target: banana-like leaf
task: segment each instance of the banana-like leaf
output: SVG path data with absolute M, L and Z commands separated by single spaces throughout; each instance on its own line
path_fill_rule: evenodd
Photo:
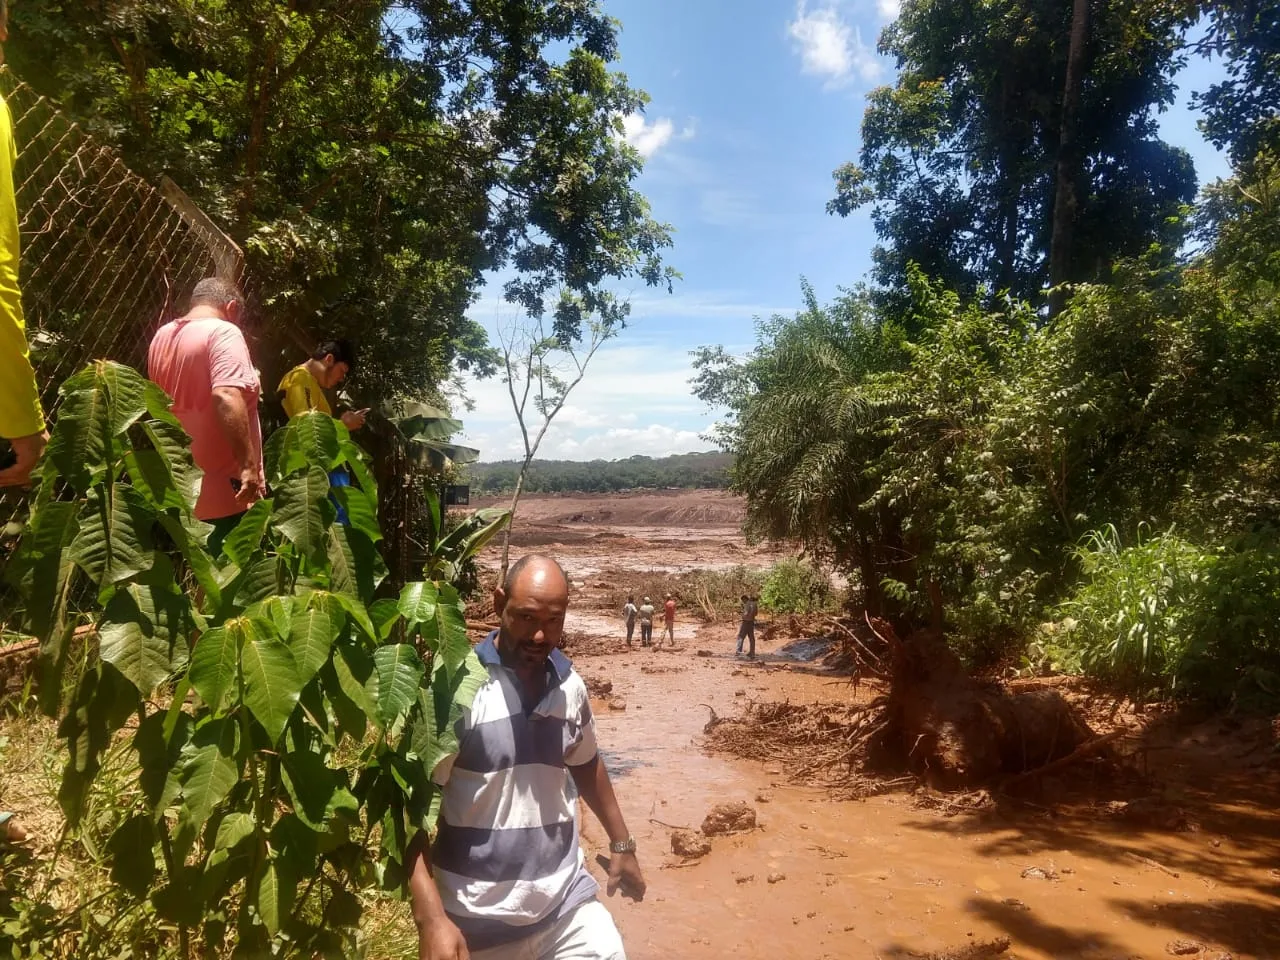
M 442 539 L 433 554 L 447 558 L 452 562 L 461 563 L 478 554 L 507 524 L 511 515 L 511 510 L 502 508 L 485 508 L 476 511 Z

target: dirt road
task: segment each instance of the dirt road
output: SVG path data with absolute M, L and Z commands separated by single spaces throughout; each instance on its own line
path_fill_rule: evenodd
M 708 755 L 700 740 L 711 709 L 723 717 L 751 701 L 836 702 L 853 695 L 847 681 L 772 662 L 768 645 L 762 665 L 733 660 L 733 624 L 679 624 L 674 652 L 627 651 L 620 640 L 579 643 L 574 662 L 588 680 L 613 684 L 610 694 L 595 701 L 600 737 L 628 821 L 637 837 L 650 888 L 644 904 L 609 900 L 634 960 L 680 957 L 804 958 L 998 955 L 973 946 L 1008 938 L 1006 957 L 1111 960 L 1168 956 L 1280 958 L 1280 818 L 1274 809 L 1280 778 L 1273 728 L 1214 719 L 1156 724 L 1141 750 L 1150 789 L 1150 817 L 1108 815 L 1118 809 L 1139 813 L 1142 804 L 1003 804 L 981 812 L 944 816 L 936 799 L 904 791 L 861 801 L 833 801 L 825 791 L 789 783 L 787 757 L 767 765 Z M 621 630 L 595 608 L 599 571 L 636 573 L 704 557 L 767 565 L 773 555 L 754 551 L 722 525 L 674 527 L 633 501 L 627 508 L 652 520 L 640 528 L 594 520 L 563 523 L 547 509 L 517 531 L 515 556 L 535 547 L 561 557 L 577 584 L 571 633 L 591 637 Z M 698 827 L 713 804 L 741 799 L 757 809 L 759 830 L 714 840 L 711 854 L 688 864 L 669 852 L 673 827 Z M 583 834 L 592 856 L 606 845 L 598 827 L 587 815 Z M 570 515 L 581 511 L 559 499 L 555 508 Z

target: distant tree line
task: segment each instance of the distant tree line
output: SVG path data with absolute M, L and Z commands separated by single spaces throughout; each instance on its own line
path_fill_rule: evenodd
M 526 492 L 606 492 L 633 489 L 687 488 L 712 489 L 727 487 L 734 456 L 721 452 L 695 453 L 659 458 L 637 456 L 609 461 L 534 460 L 524 487 Z M 521 465 L 519 460 L 473 464 L 467 468 L 466 480 L 476 494 L 498 494 L 510 492 L 515 486 Z

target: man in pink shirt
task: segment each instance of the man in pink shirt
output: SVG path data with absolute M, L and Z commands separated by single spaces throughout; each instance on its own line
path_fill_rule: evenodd
M 172 410 L 191 437 L 192 458 L 205 475 L 195 509 L 196 517 L 215 526 L 207 547 L 217 556 L 224 540 L 250 505 L 263 497 L 265 490 L 259 411 L 260 380 L 239 325 L 244 312 L 244 297 L 234 283 L 212 277 L 195 285 L 186 315 L 161 327 L 151 342 L 148 358 L 149 377 L 173 398 Z

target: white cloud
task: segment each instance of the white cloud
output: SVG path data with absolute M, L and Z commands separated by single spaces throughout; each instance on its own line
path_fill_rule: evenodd
M 650 158 L 674 139 L 690 141 L 696 134 L 696 127 L 693 121 L 689 122 L 677 132 L 675 124 L 670 118 L 659 117 L 650 122 L 641 114 L 634 113 L 623 117 L 623 135 L 626 142 L 633 147 L 645 158 Z
M 619 341 L 608 344 L 597 354 L 587 375 L 550 427 L 537 456 L 579 460 L 620 458 L 638 454 L 657 456 L 714 448 L 700 437 L 714 418 L 690 392 L 689 379 L 694 375 L 689 356 L 668 346 Z M 505 385 L 496 377 L 486 381 L 467 381 L 467 391 L 475 403 L 475 409 L 460 416 L 466 426 L 460 442 L 479 448 L 485 461 L 522 456 L 522 441 Z
M 787 32 L 801 58 L 802 70 L 806 73 L 826 78 L 828 87 L 842 86 L 856 76 L 866 82 L 872 82 L 879 78 L 883 68 L 874 51 L 863 43 L 860 30 L 849 25 L 833 5 L 809 11 L 805 0 L 799 0 L 795 19 L 788 24 Z M 891 4 L 896 5 L 896 0 L 876 0 L 880 10 Z
M 899 17 L 901 9 L 901 4 L 900 0 L 877 0 L 877 9 L 881 17 L 886 20 L 894 20 Z

